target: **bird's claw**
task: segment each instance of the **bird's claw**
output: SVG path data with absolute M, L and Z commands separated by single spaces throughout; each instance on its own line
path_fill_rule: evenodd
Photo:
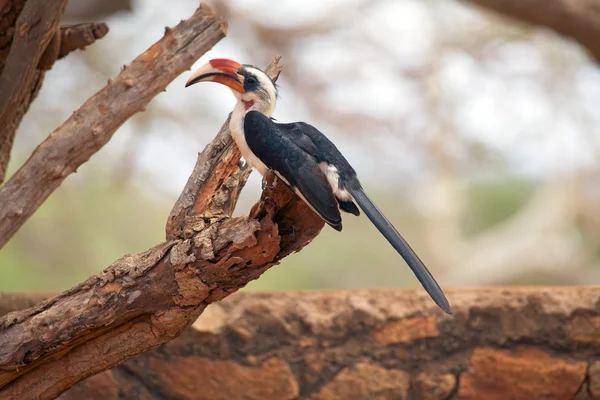
M 269 169 L 264 175 L 262 181 L 262 188 L 263 192 L 266 189 L 272 190 L 276 187 L 278 182 L 277 179 L 279 178 L 275 174 L 272 185 L 269 185 L 267 182 L 269 175 L 274 173 L 272 169 Z

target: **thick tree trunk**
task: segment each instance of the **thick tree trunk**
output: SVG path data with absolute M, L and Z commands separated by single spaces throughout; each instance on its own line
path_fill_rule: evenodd
M 77 49 L 82 49 L 106 35 L 108 28 L 104 23 L 90 23 L 59 27 L 60 22 L 67 0 L 0 0 L 0 91 L 1 95 L 0 100 L 0 184 L 4 181 L 16 132 L 24 115 L 40 90 L 46 70 L 51 68 L 56 60 Z
M 421 290 L 388 290 L 254 294 L 238 294 L 213 305 L 181 336 L 151 352 L 139 356 L 118 367 L 88 379 L 65 393 L 60 399 L 136 399 L 224 399 L 270 400 L 299 399 L 391 399 L 556 400 L 600 398 L 600 288 L 496 288 L 476 290 L 449 290 L 448 295 L 455 311 L 455 316 L 444 315 Z
M 43 81 L 44 73 L 38 68 L 38 64 L 52 39 L 59 30 L 58 25 L 66 4 L 68 0 L 8 0 L 0 3 L 0 79 L 0 143 L 0 184 L 4 179 L 15 135 L 22 118 L 37 95 Z

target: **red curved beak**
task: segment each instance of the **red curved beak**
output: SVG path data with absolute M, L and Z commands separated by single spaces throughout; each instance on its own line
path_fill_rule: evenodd
M 243 86 L 243 76 L 239 74 L 242 65 L 235 61 L 227 59 L 211 59 L 208 63 L 196 70 L 188 80 L 185 86 L 187 87 L 196 83 L 210 81 L 220 83 L 227 86 L 236 91 L 242 94 L 245 93 Z

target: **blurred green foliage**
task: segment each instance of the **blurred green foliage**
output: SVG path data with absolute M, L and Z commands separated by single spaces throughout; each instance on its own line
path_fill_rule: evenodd
M 72 176 L 54 193 L 0 253 L 0 292 L 56 292 L 66 290 L 98 272 L 123 255 L 144 250 L 164 240 L 164 224 L 175 198 L 156 196 L 155 192 L 131 183 L 118 184 L 99 171 L 86 170 L 85 174 Z M 301 252 L 288 257 L 279 265 L 266 272 L 260 279 L 249 284 L 246 290 L 273 290 L 388 287 L 414 287 L 418 283 L 402 260 L 364 216 L 357 218 L 347 214 L 344 219 L 344 229 L 340 234 L 326 226 L 318 237 Z M 534 188 L 531 183 L 508 178 L 497 182 L 473 184 L 468 191 L 468 211 L 464 224 L 465 231 L 471 234 L 482 231 L 510 216 L 528 199 Z M 427 263 L 429 255 L 418 234 L 423 222 L 421 216 L 396 194 L 370 191 L 375 201 Z M 250 205 L 259 195 L 257 188 L 247 186 L 246 200 L 240 203 L 236 214 L 246 212 Z
M 464 217 L 463 224 L 463 228 L 466 235 L 473 235 L 483 231 L 505 220 L 510 217 L 520 209 L 530 198 L 534 192 L 535 186 L 530 182 L 512 177 L 505 177 L 504 179 L 487 182 L 481 182 L 470 186 L 466 192 L 467 198 L 467 212 Z

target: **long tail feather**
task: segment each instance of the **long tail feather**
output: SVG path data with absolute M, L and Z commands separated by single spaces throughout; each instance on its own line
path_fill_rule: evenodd
M 360 207 L 371 221 L 394 248 L 404 259 L 424 288 L 439 307 L 448 314 L 452 314 L 451 308 L 443 292 L 430 272 L 414 251 L 367 195 L 361 187 L 350 190 L 351 195 Z

